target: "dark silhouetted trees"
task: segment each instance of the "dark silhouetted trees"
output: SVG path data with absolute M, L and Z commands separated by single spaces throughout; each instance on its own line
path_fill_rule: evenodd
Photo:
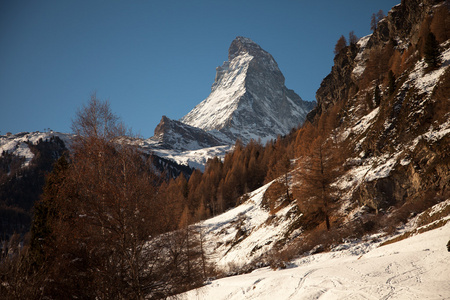
M 381 20 L 385 17 L 383 10 L 379 10 L 376 14 L 374 12 L 371 17 L 370 27 L 371 31 L 375 31 L 377 29 L 378 23 Z
M 358 42 L 358 39 L 354 32 L 355 31 L 351 31 L 349 34 L 349 43 L 350 45 L 355 44 Z
M 441 54 L 439 44 L 434 34 L 430 31 L 427 36 L 425 41 L 424 48 L 424 59 L 427 64 L 428 68 L 428 70 L 432 70 L 437 68 L 440 65 L 441 61 Z
M 342 34 L 341 36 L 338 40 L 335 46 L 334 53 L 335 54 L 337 54 L 343 49 L 347 46 L 347 42 L 344 36 Z
M 73 143 L 69 161 L 61 158 L 48 178 L 42 198 L 36 207 L 31 236 L 30 250 L 25 259 L 26 263 L 20 270 L 42 275 L 39 290 L 43 297 L 58 299 L 66 298 L 101 299 L 160 299 L 201 283 L 203 279 L 203 261 L 198 252 L 200 248 L 198 240 L 199 236 L 194 230 L 186 226 L 188 219 L 183 220 L 183 209 L 186 205 L 187 183 L 181 176 L 175 183 L 178 187 L 171 197 L 162 198 L 158 190 L 160 179 L 153 171 L 151 161 L 134 146 L 127 144 L 120 144 L 118 139 L 128 132 L 116 115 L 112 113 L 107 102 L 98 100 L 94 95 L 88 104 L 78 111 L 72 126 L 77 136 Z M 174 263 L 175 257 L 167 254 L 172 244 L 182 244 L 181 254 L 184 258 L 182 263 Z M 10 289 L 5 294 L 9 295 L 17 286 L 10 272 L 2 279 Z M 189 235 L 177 235 L 178 231 L 189 231 Z M 166 205 L 165 199 L 170 199 L 170 205 Z M 166 188 L 165 192 L 169 193 L 170 189 Z

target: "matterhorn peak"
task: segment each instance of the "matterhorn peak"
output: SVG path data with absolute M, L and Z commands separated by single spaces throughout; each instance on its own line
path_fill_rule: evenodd
M 229 48 L 228 55 L 228 60 L 230 61 L 234 58 L 242 53 L 247 53 L 253 56 L 258 56 L 262 54 L 268 54 L 267 52 L 263 50 L 260 46 L 250 39 L 245 37 L 237 36 L 232 42 Z
M 231 142 L 241 139 L 245 143 L 252 139 L 266 141 L 288 133 L 293 128 L 304 122 L 306 115 L 314 106 L 313 102 L 304 101 L 293 91 L 284 87 L 285 79 L 273 57 L 249 38 L 239 36 L 232 41 L 229 50 L 228 59 L 223 65 L 216 68 L 216 76 L 209 96 L 179 121 L 191 126 L 200 128 Z

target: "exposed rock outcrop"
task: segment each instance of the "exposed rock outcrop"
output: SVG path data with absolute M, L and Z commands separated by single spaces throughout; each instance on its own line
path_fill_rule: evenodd
M 156 143 L 157 147 L 163 149 L 171 149 L 184 151 L 185 150 L 192 150 L 216 146 L 225 145 L 225 142 L 201 129 L 193 127 L 176 120 L 172 120 L 165 116 L 163 116 L 160 122 L 155 129 L 153 138 L 148 139 Z

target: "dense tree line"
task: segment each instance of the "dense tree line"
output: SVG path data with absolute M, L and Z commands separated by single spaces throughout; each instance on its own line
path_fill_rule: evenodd
M 185 203 L 178 205 L 178 213 L 187 208 L 192 222 L 219 214 L 241 203 L 243 195 L 260 187 L 264 184 L 282 175 L 287 175 L 291 164 L 291 160 L 294 156 L 294 147 L 295 135 L 292 133 L 284 137 L 279 136 L 276 140 L 269 141 L 264 146 L 259 142 L 253 140 L 244 146 L 240 141 L 236 142 L 234 150 L 226 154 L 223 160 L 216 157 L 207 161 L 204 173 L 194 170 L 188 181 L 183 175 L 164 184 L 162 194 L 167 195 L 166 204 L 176 199 L 178 203 Z
M 336 208 L 337 194 L 332 184 L 343 172 L 344 161 L 348 154 L 344 143 L 338 140 L 335 131 L 341 117 L 342 105 L 335 105 L 329 113 L 324 113 L 314 125 L 308 122 L 298 129 L 294 129 L 289 135 L 267 142 L 264 146 L 259 142 L 252 140 L 246 146 L 237 140 L 233 151 L 225 155 L 224 159 L 214 158 L 209 160 L 203 173 L 196 169 L 187 181 L 184 175 L 163 184 L 161 191 L 169 210 L 176 211 L 178 215 L 189 213 L 189 222 L 195 222 L 221 213 L 240 204 L 246 200 L 245 194 L 258 188 L 264 184 L 276 179 L 266 193 L 265 200 L 267 207 L 271 212 L 275 212 L 279 203 L 289 203 L 294 200 L 297 202 L 301 213 L 312 215 L 318 223 L 325 222 L 327 229 L 331 227 L 331 216 Z M 301 184 L 296 187 L 291 187 L 292 177 Z
M 159 299 L 199 285 L 206 274 L 207 266 L 203 251 L 200 232 L 188 226 L 188 214 L 168 209 L 158 188 L 162 177 L 155 174 L 151 160 L 139 152 L 137 147 L 118 143 L 116 139 L 128 133 L 127 129 L 111 111 L 107 102 L 100 101 L 93 95 L 91 102 L 78 111 L 73 123 L 73 130 L 77 137 L 71 146 L 71 155 L 61 157 L 47 179 L 41 199 L 36 205 L 29 243 L 22 247 L 17 240 L 11 241 L 0 264 L 0 294 L 7 299 L 56 299 L 71 298 L 94 299 Z

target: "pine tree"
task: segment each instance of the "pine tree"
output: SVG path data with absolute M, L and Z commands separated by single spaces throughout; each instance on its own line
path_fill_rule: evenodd
M 381 91 L 378 84 L 375 87 L 373 97 L 375 104 L 376 108 L 377 107 L 380 105 L 381 101 Z
M 377 16 L 377 23 L 383 19 L 384 17 L 385 19 L 385 15 L 383 11 L 383 10 L 380 9 L 377 13 L 376 18 Z
M 374 32 L 377 28 L 377 17 L 375 13 L 373 13 L 371 17 L 370 28 L 370 30 Z
M 435 35 L 430 31 L 427 36 L 424 47 L 424 58 L 429 70 L 431 70 L 435 69 L 440 65 L 441 61 L 441 56 L 439 44 L 436 39 Z
M 300 158 L 296 176 L 299 184 L 294 191 L 300 210 L 306 215 L 318 217 L 325 221 L 327 229 L 330 230 L 332 213 L 336 205 L 337 196 L 336 198 L 337 188 L 331 184 L 343 173 L 343 161 L 347 156 L 345 148 L 343 144 L 339 142 L 335 132 L 338 125 L 338 112 L 340 107 L 336 105 L 328 112 L 322 115 L 318 122 L 315 137 L 309 148 L 308 153 Z
M 374 12 L 371 17 L 370 28 L 373 32 L 377 29 L 378 25 L 378 22 L 382 20 L 385 16 L 383 10 L 379 10 L 376 14 Z
M 46 181 L 40 201 L 35 204 L 34 211 L 34 215 L 31 228 L 30 251 L 30 257 L 36 269 L 37 268 L 41 267 L 51 255 L 51 251 L 54 245 L 54 241 L 55 237 L 53 231 L 54 226 L 60 210 L 59 205 L 59 195 L 70 165 L 64 155 L 57 160 L 51 173 L 47 176 Z
M 396 86 L 396 79 L 394 74 L 392 70 L 390 70 L 388 74 L 388 87 L 389 95 L 392 95 L 394 93 Z

